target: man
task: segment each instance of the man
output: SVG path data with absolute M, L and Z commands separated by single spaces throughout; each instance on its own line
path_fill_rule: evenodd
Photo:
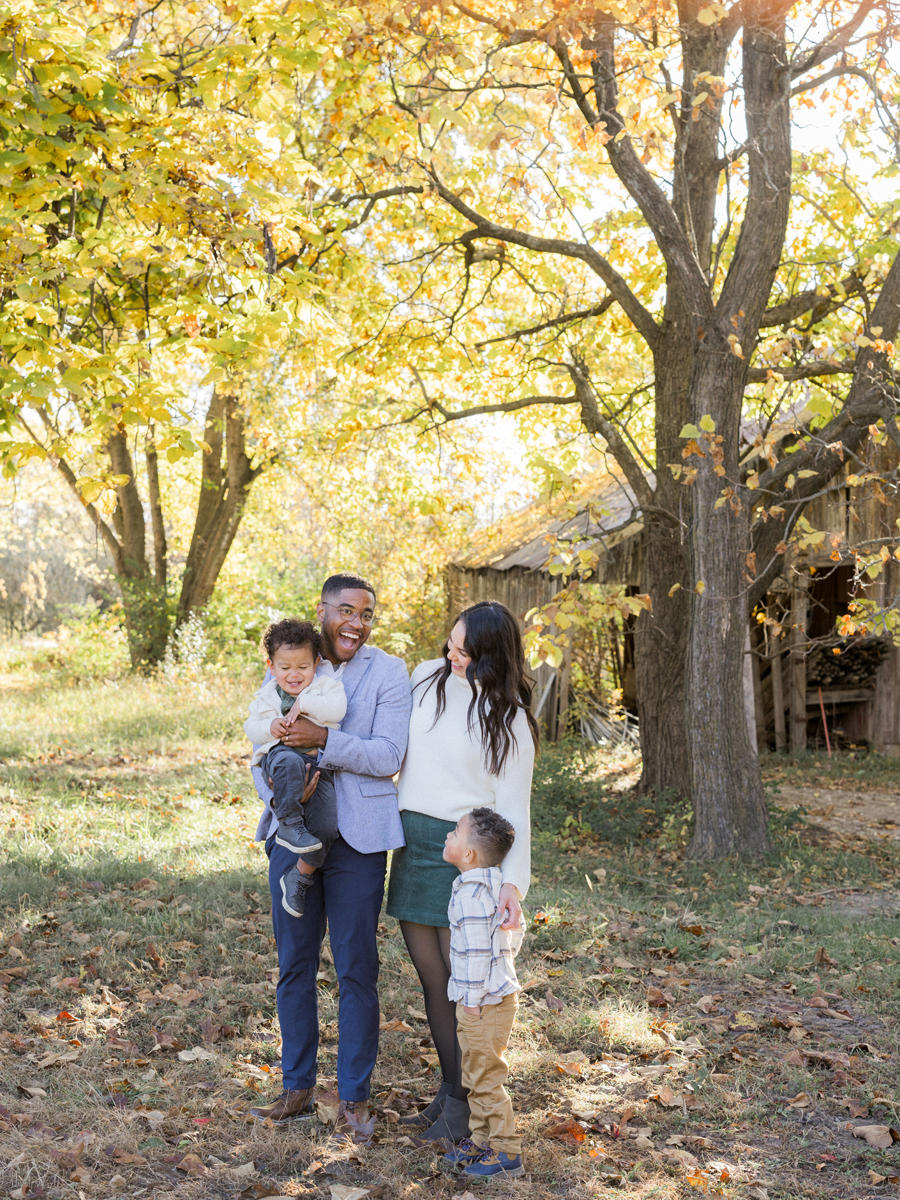
M 356 574 L 338 574 L 325 581 L 317 611 L 324 643 L 323 660 L 317 671 L 339 677 L 347 695 L 347 710 L 339 731 L 321 727 L 300 716 L 283 742 L 289 745 L 319 748 L 319 766 L 333 770 L 339 833 L 307 893 L 305 913 L 299 920 L 283 909 L 280 880 L 297 856 L 275 842 L 275 817 L 269 805 L 272 793 L 259 767 L 253 768 L 256 787 L 266 806 L 255 839 L 265 841 L 280 971 L 277 1000 L 282 1039 L 283 1092 L 274 1102 L 249 1110 L 254 1117 L 281 1123 L 312 1114 L 319 1034 L 316 978 L 327 920 L 332 954 L 339 983 L 339 1041 L 337 1071 L 341 1105 L 335 1133 L 349 1139 L 369 1120 L 368 1099 L 379 1034 L 377 926 L 383 895 L 388 850 L 405 844 L 392 777 L 399 769 L 406 750 L 411 703 L 407 671 L 402 661 L 367 643 L 375 617 L 376 596 L 372 585 Z

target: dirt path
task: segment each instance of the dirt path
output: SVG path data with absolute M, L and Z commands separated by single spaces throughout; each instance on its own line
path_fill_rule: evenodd
M 900 840 L 900 794 L 887 791 L 861 791 L 855 788 L 824 787 L 820 788 L 782 785 L 774 802 L 784 808 L 802 806 L 807 809 L 810 822 L 841 834 L 896 841 Z

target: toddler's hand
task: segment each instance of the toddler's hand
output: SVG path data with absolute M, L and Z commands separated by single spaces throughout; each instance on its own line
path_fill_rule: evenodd
M 270 735 L 279 740 L 287 735 L 288 731 L 287 723 L 284 717 L 273 719 L 270 726 Z
M 298 696 L 288 713 L 284 718 L 286 726 L 289 727 L 296 721 L 297 717 L 301 715 L 300 708 L 300 697 Z
M 463 1006 L 466 1014 L 470 1016 L 479 1017 L 481 1014 L 481 1007 L 479 1006 L 475 1007 Z

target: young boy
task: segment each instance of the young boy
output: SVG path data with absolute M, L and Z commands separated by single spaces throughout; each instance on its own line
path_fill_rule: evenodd
M 317 769 L 317 751 L 286 746 L 281 741 L 298 715 L 304 715 L 317 725 L 337 728 L 346 711 L 346 698 L 342 682 L 328 675 L 315 675 L 322 648 L 321 634 L 307 621 L 288 619 L 270 625 L 262 637 L 262 647 L 272 677 L 253 698 L 244 731 L 256 748 L 250 765 L 261 764 L 274 790 L 272 806 L 279 823 L 275 841 L 303 857 L 281 877 L 282 905 L 292 916 L 303 916 L 306 893 L 317 867 L 321 866 L 337 834 L 336 799 L 331 771 Z
M 492 810 L 482 806 L 463 816 L 446 837 L 443 858 L 462 872 L 454 882 L 449 906 L 451 975 L 447 997 L 457 1002 L 457 1031 L 462 1054 L 462 1083 L 468 1090 L 470 1136 L 443 1159 L 472 1178 L 515 1177 L 525 1173 L 521 1158 L 521 1139 L 516 1136 L 514 1111 L 504 1084 L 508 1076 L 507 1047 L 517 1010 L 519 985 L 513 961 L 524 936 L 524 920 L 516 930 L 502 930 L 499 903 L 502 874 L 498 866 L 514 843 L 515 831 L 510 822 Z

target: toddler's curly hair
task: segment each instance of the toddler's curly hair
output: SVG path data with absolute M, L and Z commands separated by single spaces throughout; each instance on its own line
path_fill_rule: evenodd
M 486 807 L 478 807 L 469 813 L 471 833 L 480 857 L 487 866 L 495 866 L 500 863 L 512 847 L 515 837 L 515 829 L 512 824 L 497 812 Z
M 267 660 L 272 661 L 276 650 L 282 646 L 297 648 L 309 646 L 316 660 L 322 654 L 322 635 L 311 622 L 292 618 L 288 618 L 270 624 L 262 635 L 260 647 Z

